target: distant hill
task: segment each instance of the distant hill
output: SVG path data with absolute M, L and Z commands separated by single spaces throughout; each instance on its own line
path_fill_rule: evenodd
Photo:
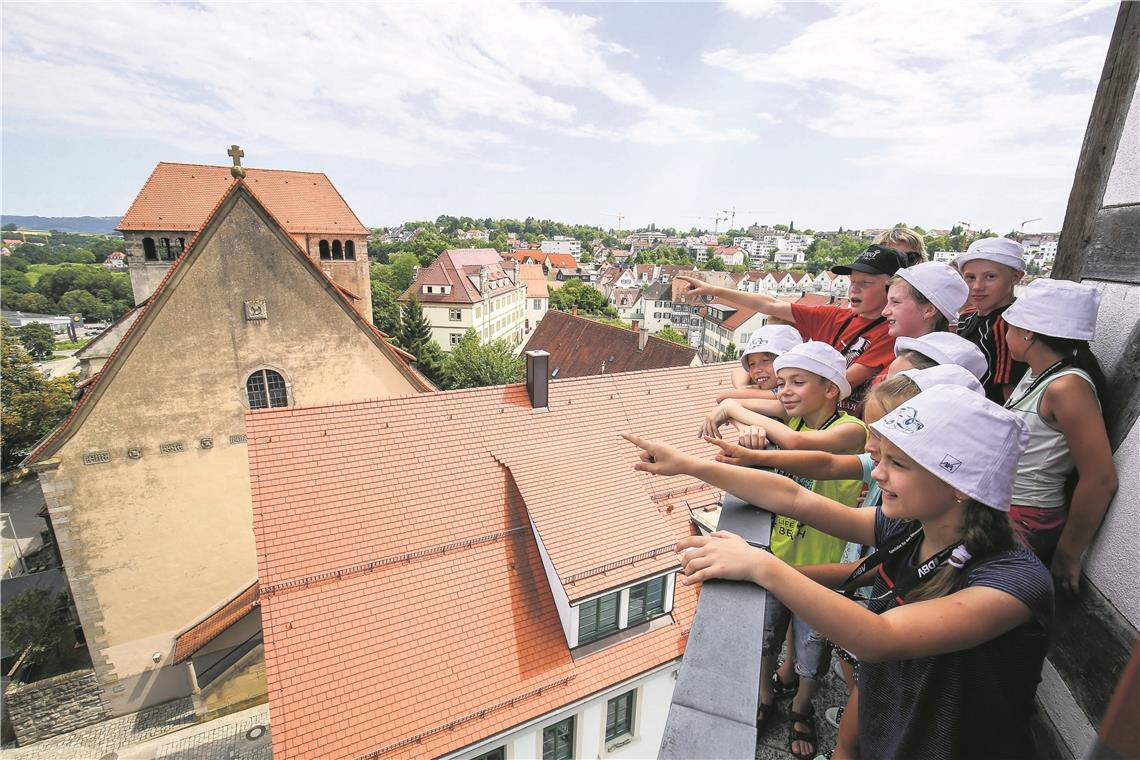
M 103 217 L 93 217 L 89 216 L 75 217 L 56 217 L 24 216 L 8 215 L 0 215 L 0 225 L 15 224 L 21 229 L 36 230 L 58 230 L 63 232 L 112 234 L 120 220 L 119 216 Z

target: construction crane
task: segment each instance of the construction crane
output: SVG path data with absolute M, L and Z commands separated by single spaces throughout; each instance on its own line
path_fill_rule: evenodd
M 726 216 L 720 216 L 719 214 L 713 217 L 701 216 L 690 216 L 689 218 L 707 221 L 711 220 L 714 221 L 714 234 L 718 233 L 719 222 L 728 220 L 730 218 Z M 719 212 L 723 214 L 728 212 Z
M 620 232 L 622 231 L 622 225 L 625 215 L 620 213 L 606 213 L 602 215 L 613 218 L 616 218 L 618 224 L 617 231 Z
M 730 220 L 730 229 L 735 229 L 735 215 L 738 213 L 743 214 L 757 214 L 762 213 L 757 211 L 740 211 L 738 212 L 734 205 L 732 208 L 727 210 L 723 210 L 719 213 L 729 215 L 728 219 Z
M 1020 223 L 1020 231 L 1024 237 L 1024 228 L 1026 224 L 1033 222 L 1040 221 L 1042 218 L 1032 218 L 1034 219 L 1025 220 Z

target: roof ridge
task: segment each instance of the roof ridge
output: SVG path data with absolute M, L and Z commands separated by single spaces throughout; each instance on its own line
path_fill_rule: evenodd
M 242 166 L 248 171 L 283 173 L 303 174 L 323 177 L 328 178 L 324 172 L 286 169 L 269 168 L 249 166 Z M 191 162 L 178 162 L 160 161 L 156 166 L 155 172 L 158 166 L 179 166 L 207 168 L 228 170 L 232 168 L 228 166 Z

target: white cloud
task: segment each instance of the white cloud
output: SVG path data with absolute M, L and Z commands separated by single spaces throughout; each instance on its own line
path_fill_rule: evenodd
M 792 88 L 807 102 L 799 109 L 780 113 L 786 119 L 797 119 L 828 136 L 869 141 L 853 162 L 870 166 L 883 163 L 953 174 L 1052 177 L 1071 176 L 1107 46 L 1107 37 L 1073 34 L 1077 24 L 1060 25 L 1077 17 L 1072 3 L 914 3 L 849 2 L 833 5 L 831 16 L 809 25 L 775 52 L 751 53 L 728 47 L 703 54 L 704 63 L 773 88 Z M 1079 8 L 1083 14 L 1100 9 L 1101 3 L 1087 3 Z
M 778 124 L 782 123 L 782 120 L 773 114 L 768 112 L 759 112 L 754 115 L 759 122 L 770 124 Z
M 402 165 L 441 163 L 477 153 L 484 146 L 515 142 L 519 133 L 548 131 L 600 139 L 671 143 L 683 140 L 752 139 L 747 130 L 718 127 L 702 112 L 662 101 L 635 76 L 616 67 L 614 60 L 633 52 L 599 36 L 594 18 L 542 5 L 483 2 L 476 3 L 288 4 L 265 3 L 183 4 L 11 4 L 4 9 L 3 72 L 5 129 L 27 131 L 73 129 L 167 141 L 187 150 L 215 148 L 220 137 L 269 150 L 302 151 L 366 157 Z M 584 115 L 578 104 L 600 95 L 607 106 Z M 652 132 L 642 127 L 648 118 L 656 124 Z
M 766 17 L 775 13 L 780 10 L 781 3 L 777 0 L 725 0 L 725 6 L 729 10 L 745 17 L 754 19 Z

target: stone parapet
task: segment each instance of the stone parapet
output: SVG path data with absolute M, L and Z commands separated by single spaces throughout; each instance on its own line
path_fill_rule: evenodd
M 6 690 L 4 696 L 5 707 L 18 741 L 23 746 L 108 719 L 111 715 L 94 669 L 84 669 L 25 684 L 12 683 Z

